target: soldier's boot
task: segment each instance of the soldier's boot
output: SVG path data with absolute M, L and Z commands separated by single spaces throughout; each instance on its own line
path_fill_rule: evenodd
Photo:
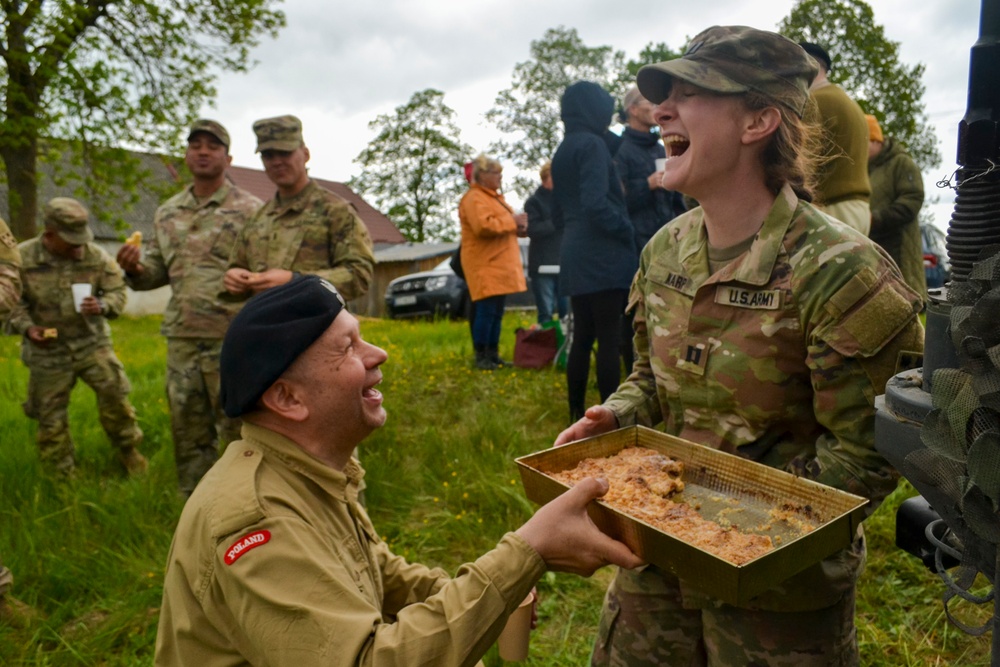
M 133 446 L 120 448 L 118 456 L 119 460 L 126 470 L 129 476 L 139 476 L 145 474 L 148 469 L 148 460 Z
M 29 605 L 9 596 L 0 596 L 0 624 L 18 628 L 25 628 L 32 624 L 39 616 L 39 612 Z
M 490 360 L 499 368 L 503 368 L 510 365 L 510 363 L 504 360 L 499 356 L 498 347 L 496 346 L 490 346 L 486 348 Z

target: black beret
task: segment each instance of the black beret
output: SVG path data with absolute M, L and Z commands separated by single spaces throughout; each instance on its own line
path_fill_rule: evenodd
M 220 361 L 220 400 L 227 416 L 234 418 L 253 410 L 262 395 L 308 347 L 326 331 L 345 305 L 342 297 L 329 282 L 313 275 L 299 275 L 286 284 L 265 291 L 251 298 L 233 320 L 224 338 Z

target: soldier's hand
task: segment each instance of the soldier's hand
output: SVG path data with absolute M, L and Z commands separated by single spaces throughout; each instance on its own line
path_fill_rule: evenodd
M 248 287 L 256 293 L 263 290 L 279 286 L 288 283 L 293 277 L 293 272 L 285 269 L 269 269 L 259 273 L 252 274 L 247 283 Z
M 580 439 L 596 436 L 618 428 L 617 418 L 611 410 L 598 404 L 587 409 L 585 416 L 560 433 L 554 442 L 554 446 L 558 447 Z
M 664 175 L 664 171 L 656 171 L 649 175 L 647 179 L 649 190 L 663 189 L 662 180 Z
M 226 290 L 233 294 L 243 294 L 251 290 L 250 289 L 248 282 L 252 274 L 249 270 L 241 268 L 233 268 L 226 271 L 223 278 L 223 285 Z
M 28 328 L 25 333 L 28 340 L 32 342 L 33 344 L 45 347 L 51 344 L 53 338 L 45 334 L 47 327 L 33 325 Z
M 566 492 L 538 510 L 516 533 L 538 552 L 550 570 L 574 573 L 583 576 L 588 576 L 601 567 L 612 564 L 628 569 L 642 565 L 643 561 L 624 544 L 615 540 L 601 532 L 587 514 L 587 506 L 591 501 L 604 495 L 608 489 L 607 480 L 588 478 L 582 480 Z
M 119 250 L 116 256 L 116 260 L 120 267 L 129 275 L 138 275 L 144 272 L 144 268 L 140 262 L 141 256 L 141 248 L 132 245 L 124 244 Z
M 88 316 L 103 315 L 103 305 L 99 299 L 93 296 L 88 296 L 81 301 L 80 312 L 83 315 Z

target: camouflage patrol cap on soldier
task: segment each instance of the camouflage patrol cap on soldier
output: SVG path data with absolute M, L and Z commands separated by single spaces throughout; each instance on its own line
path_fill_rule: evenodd
M 66 242 L 75 245 L 82 245 L 93 240 L 93 234 L 88 225 L 89 214 L 86 208 L 74 199 L 66 197 L 56 197 L 49 201 L 43 208 L 43 216 L 46 226 L 52 229 Z
M 230 146 L 230 138 L 228 132 L 222 124 L 216 121 L 202 118 L 197 120 L 192 123 L 187 138 L 188 142 L 197 132 L 204 132 L 213 136 L 228 149 Z
M 798 44 L 778 34 L 743 26 L 713 26 L 693 38 L 682 58 L 645 66 L 638 71 L 637 84 L 642 95 L 655 104 L 662 102 L 669 94 L 672 82 L 676 78 L 708 90 L 725 94 L 756 92 L 773 99 L 801 116 L 809 98 L 809 87 L 818 72 L 816 64 Z
M 252 126 L 257 138 L 257 145 L 256 152 L 267 150 L 292 151 L 303 145 L 301 121 L 297 117 L 290 115 L 258 120 Z

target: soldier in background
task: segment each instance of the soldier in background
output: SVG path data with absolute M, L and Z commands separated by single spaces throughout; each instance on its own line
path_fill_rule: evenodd
M 24 405 L 26 415 L 38 421 L 37 439 L 43 464 L 69 476 L 75 469 L 74 447 L 69 430 L 68 409 L 71 391 L 79 377 L 96 393 L 100 423 L 116 449 L 120 461 L 130 475 L 143 474 L 149 465 L 137 448 L 143 438 L 134 409 L 127 396 L 131 388 L 123 367 L 113 350 L 108 319 L 118 317 L 126 302 L 125 284 L 119 267 L 107 253 L 92 242 L 93 235 L 88 225 L 88 211 L 72 198 L 56 197 L 46 204 L 43 210 L 45 229 L 38 237 L 20 244 L 23 293 L 9 320 L 8 329 L 23 336 L 22 359 L 30 372 L 27 401 Z M 89 284 L 91 295 L 82 299 L 77 311 L 71 286 Z
M 919 212 L 924 202 L 924 190 L 920 169 L 898 141 L 883 136 L 882 129 L 873 115 L 866 115 L 869 129 L 868 171 L 872 189 L 870 238 L 884 249 L 898 265 L 907 284 L 919 294 L 926 303 L 927 296 L 926 274 L 924 266 L 922 238 L 919 221 Z
M 238 234 L 263 202 L 227 181 L 226 171 L 231 162 L 229 133 L 219 122 L 202 118 L 193 123 L 188 133 L 185 160 L 194 182 L 160 206 L 154 217 L 154 233 L 145 246 L 145 257 L 137 246 L 124 244 L 116 257 L 126 274 L 126 283 L 134 290 L 150 290 L 169 284 L 172 292 L 160 331 L 167 337 L 167 389 L 179 490 L 186 498 L 218 457 L 219 447 L 239 438 L 240 421 L 226 417 L 219 403 L 219 356 L 225 331 L 242 304 L 219 298 L 229 257 Z
M 310 179 L 306 167 L 310 153 L 303 141 L 301 121 L 293 115 L 257 120 L 253 126 L 265 172 L 277 188 L 277 195 L 263 206 L 238 237 L 223 283 L 229 293 L 243 297 L 289 282 L 296 273 L 317 275 L 331 282 L 346 299 L 357 299 L 365 294 L 372 279 L 374 260 L 372 245 L 367 229 L 352 205 Z
M 814 43 L 800 41 L 800 46 L 808 53 L 818 68 L 818 72 L 810 87 L 810 95 L 813 103 L 806 118 L 821 125 L 823 131 L 822 146 L 824 162 L 819 166 L 817 173 L 816 198 L 817 206 L 826 213 L 866 235 L 870 229 L 870 197 L 871 191 L 867 167 L 868 129 L 863 110 L 841 87 L 828 80 L 828 73 L 832 68 L 832 60 L 824 48 Z
M 20 271 L 21 261 L 15 238 L 4 220 L 0 218 L 0 323 L 4 322 L 21 298 L 21 284 Z
M 19 271 L 21 263 L 16 240 L 4 220 L 0 219 L 0 322 L 4 322 L 21 298 L 21 280 Z M 0 562 L 0 623 L 12 625 L 24 625 L 34 614 L 34 610 L 23 603 L 11 597 L 8 593 L 13 583 L 13 574 Z

